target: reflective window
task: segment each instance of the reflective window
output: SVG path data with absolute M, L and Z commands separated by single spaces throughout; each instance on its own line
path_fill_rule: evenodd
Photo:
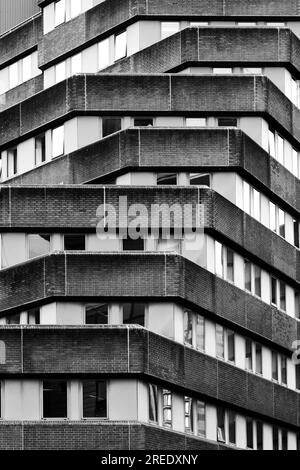
M 232 74 L 233 71 L 232 68 L 228 68 L 229 67 L 225 68 L 213 68 L 213 74 L 217 74 L 221 75 L 228 74 Z
M 175 173 L 158 173 L 157 176 L 157 185 L 177 185 L 177 174 Z
M 218 121 L 218 126 L 221 127 L 237 127 L 237 118 L 234 118 L 229 117 L 225 118 L 219 118 Z
M 193 342 L 193 313 L 189 310 L 185 310 L 184 313 L 184 343 L 192 346 Z
M 64 126 L 60 126 L 52 131 L 52 158 L 55 158 L 64 154 Z
M 16 62 L 9 66 L 9 88 L 13 88 L 17 86 L 20 82 L 19 77 L 19 62 Z
M 28 241 L 29 259 L 49 254 L 50 250 L 50 235 L 48 234 L 32 234 L 28 235 Z
M 233 362 L 235 362 L 235 334 L 233 331 L 229 330 L 227 332 L 227 339 L 228 357 L 228 361 Z
M 161 25 L 161 39 L 164 39 L 176 33 L 180 30 L 180 23 L 178 22 L 162 22 Z
M 85 251 L 86 247 L 86 242 L 85 235 L 64 235 L 64 250 L 67 251 Z
M 262 356 L 262 348 L 261 344 L 257 343 L 256 343 L 255 347 L 256 361 L 256 372 L 257 374 L 261 374 L 263 373 Z
M 166 389 L 162 389 L 162 394 L 163 422 L 163 426 L 167 427 L 172 428 L 172 392 Z
M 246 432 L 247 448 L 253 449 L 254 448 L 253 429 L 253 419 L 248 417 L 246 419 Z
M 224 408 L 218 407 L 217 408 L 217 441 L 220 442 L 224 443 L 226 442 L 225 425 L 225 412 Z
M 102 133 L 103 137 L 105 137 L 121 130 L 121 119 L 119 118 L 112 118 L 108 117 L 110 118 L 103 118 L 102 121 L 102 128 L 103 126 Z
M 107 386 L 106 381 L 100 380 L 95 381 L 83 381 L 83 418 L 107 418 Z
M 77 16 L 81 13 L 81 0 L 70 0 L 70 17 L 73 18 Z
M 196 185 L 210 187 L 210 174 L 192 173 L 190 175 L 190 184 L 192 185 Z
M 28 57 L 23 58 L 22 63 L 22 81 L 24 82 L 32 78 L 32 56 L 30 55 L 26 56 Z
M 104 325 L 108 324 L 108 304 L 88 304 L 85 308 L 85 313 L 86 319 L 85 323 L 88 325 L 92 324 L 96 325 L 97 324 L 104 324 Z
M 216 353 L 217 357 L 223 358 L 225 357 L 224 342 L 224 328 L 220 325 L 216 325 Z
M 158 424 L 158 388 L 156 385 L 150 384 L 148 385 L 149 403 L 149 421 Z
M 268 137 L 269 135 L 269 153 L 272 157 L 276 158 L 275 145 L 275 133 L 273 131 L 269 130 Z
M 7 152 L 7 177 L 11 177 L 17 174 L 18 170 L 18 153 L 17 148 L 12 148 L 14 149 L 9 149 Z
M 215 270 L 217 275 L 221 277 L 225 276 L 224 275 L 224 252 L 222 244 L 216 241 L 215 242 Z
M 287 385 L 287 359 L 285 356 L 281 355 L 280 356 L 281 374 L 281 382 L 283 385 Z
M 123 306 L 123 324 L 136 324 L 141 326 L 145 326 L 145 318 L 146 304 L 139 302 L 136 302 L 132 303 L 125 303 Z
M 261 297 L 262 292 L 261 283 L 262 282 L 261 277 L 261 270 L 258 266 L 254 266 L 254 274 L 255 292 L 253 293 L 259 297 Z
M 229 443 L 232 444 L 236 444 L 236 414 L 235 412 L 230 410 L 229 412 L 228 410 L 228 429 Z
M 245 289 L 250 292 L 252 292 L 252 266 L 250 261 L 248 260 L 244 260 L 244 273 L 245 285 Z
M 276 381 L 278 381 L 278 354 L 276 352 L 272 351 L 272 379 Z
M 254 370 L 253 369 L 252 349 L 252 342 L 251 340 L 247 338 L 246 341 L 246 369 L 250 371 Z
M 109 66 L 110 61 L 109 54 L 109 39 L 106 39 L 98 43 L 98 70 L 100 70 L 105 68 L 108 66 Z
M 152 127 L 153 125 L 153 118 L 137 118 L 135 119 L 134 120 L 134 126 L 139 127 Z
M 197 407 L 197 435 L 200 437 L 205 438 L 206 436 L 206 410 L 205 403 L 201 401 L 197 401 L 196 405 Z
M 48 381 L 43 381 L 43 418 L 67 418 L 67 382 L 62 380 L 52 380 Z
M 116 35 L 115 38 L 115 59 L 116 61 L 121 59 L 127 56 L 127 32 L 125 31 L 121 33 Z

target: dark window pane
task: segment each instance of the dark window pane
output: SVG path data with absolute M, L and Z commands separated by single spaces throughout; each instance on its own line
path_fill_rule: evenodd
M 42 136 L 38 136 L 35 140 L 35 164 L 37 165 L 43 162 L 45 162 L 46 158 L 45 149 L 45 135 L 40 135 Z
M 256 343 L 256 373 L 261 374 L 262 374 L 262 348 L 261 344 Z
M 236 127 L 237 125 L 237 118 L 234 118 L 226 117 L 224 118 L 219 118 L 218 121 L 218 126 L 221 127 Z
M 171 173 L 158 173 L 157 178 L 157 185 L 177 185 L 177 174 Z
M 272 376 L 273 380 L 279 381 L 278 380 L 278 355 L 277 353 L 273 351 L 272 354 Z
M 225 411 L 223 408 L 219 407 L 217 407 L 217 438 L 218 442 L 223 442 L 224 444 L 226 440 L 225 433 Z
M 282 384 L 287 385 L 287 358 L 285 356 L 281 355 L 280 357 L 281 359 L 281 380 Z
M 85 235 L 65 235 L 64 238 L 64 250 L 69 251 L 84 251 L 85 249 Z
M 246 339 L 246 369 L 250 371 L 254 370 L 253 369 L 252 349 L 252 342 L 250 339 Z
M 149 389 L 148 387 L 149 395 L 149 421 L 151 422 L 158 423 L 158 389 L 156 385 L 149 384 Z
M 121 130 L 121 119 L 119 118 L 104 118 L 102 119 L 103 127 L 103 137 L 105 137 Z
M 232 250 L 228 248 L 227 249 L 227 280 L 234 282 L 234 254 Z
M 198 433 L 197 431 L 198 436 L 205 438 L 206 436 L 206 412 L 205 403 L 201 401 L 197 401 L 197 423 Z
M 235 444 L 236 442 L 236 416 L 235 412 L 231 411 L 228 412 L 228 417 L 229 435 L 229 441 L 231 444 Z
M 246 431 L 247 443 L 247 447 L 253 449 L 253 421 L 251 418 L 247 418 L 246 421 Z
M 300 390 L 300 365 L 296 365 L 296 386 L 297 390 Z
M 300 295 L 299 291 L 296 291 L 295 294 L 295 317 L 299 319 L 300 317 Z
M 29 311 L 28 312 L 28 324 L 39 325 L 40 323 L 40 309 L 33 309 Z
M 6 321 L 8 325 L 19 325 L 20 323 L 20 314 L 16 314 L 18 315 L 12 315 L 8 316 Z
M 273 426 L 273 450 L 279 450 L 279 431 L 277 426 Z
M 250 292 L 252 291 L 252 287 L 251 270 L 251 262 L 247 260 L 244 260 L 244 267 L 245 285 L 245 289 Z
M 288 450 L 288 435 L 286 430 L 284 428 L 282 431 L 282 450 Z
M 216 325 L 216 351 L 217 357 L 224 358 L 224 328 L 220 325 Z
M 294 230 L 294 245 L 299 248 L 300 247 L 300 243 L 299 226 L 299 222 L 297 220 L 293 220 Z
M 123 324 L 135 324 L 143 326 L 145 326 L 145 304 L 143 303 L 127 303 L 123 305 Z
M 151 118 L 137 118 L 135 119 L 134 120 L 134 126 L 141 127 L 153 126 L 153 119 Z
M 210 175 L 208 174 L 191 174 L 190 177 L 190 184 L 193 185 L 201 185 L 205 186 L 210 187 Z
M 86 324 L 108 324 L 108 304 L 90 304 L 86 306 Z
M 277 281 L 276 279 L 272 277 L 271 280 L 271 300 L 272 304 L 277 305 Z
M 228 351 L 228 360 L 232 362 L 236 361 L 235 360 L 235 333 L 230 330 L 229 329 L 227 333 Z
M 261 297 L 261 269 L 257 266 L 254 267 L 255 285 L 255 295 Z
M 107 418 L 107 394 L 106 381 L 83 381 L 83 418 Z
M 257 450 L 263 450 L 263 425 L 261 421 L 257 421 L 256 423 L 257 433 Z
M 286 310 L 286 287 L 285 283 L 281 282 L 280 283 L 280 309 L 284 311 Z
M 67 381 L 43 381 L 43 418 L 67 418 Z
M 144 239 L 142 238 L 136 239 L 138 240 L 134 240 L 131 238 L 126 238 L 128 239 L 123 239 L 123 251 L 144 251 Z
M 28 236 L 29 250 L 29 257 L 30 259 L 36 257 L 45 255 L 49 253 L 50 251 L 50 235 L 38 234 L 33 234 Z

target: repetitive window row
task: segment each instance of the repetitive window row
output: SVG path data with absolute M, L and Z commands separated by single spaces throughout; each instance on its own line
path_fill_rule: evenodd
M 6 67 L 0 70 L 0 95 L 37 76 L 42 73 L 38 66 L 38 53 L 34 52 L 17 61 Z
M 276 382 L 293 390 L 300 390 L 300 367 L 297 367 L 287 355 L 271 349 L 220 324 L 210 321 L 202 315 L 191 310 L 177 306 L 132 301 L 118 304 L 112 304 L 100 302 L 96 303 L 80 304 L 76 307 L 72 303 L 72 320 L 68 315 L 69 308 L 67 304 L 59 306 L 45 307 L 7 316 L 0 319 L 0 324 L 15 325 L 24 324 L 54 324 L 57 320 L 58 324 L 70 323 L 86 325 L 138 325 L 174 340 L 211 356 L 228 362 L 237 367 Z M 164 321 L 160 320 L 163 311 Z M 178 328 L 175 334 L 175 324 Z

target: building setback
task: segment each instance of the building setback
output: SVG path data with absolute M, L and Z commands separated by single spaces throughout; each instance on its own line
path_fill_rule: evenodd
M 179 450 L 226 449 L 300 450 L 300 368 L 296 349 L 300 336 L 300 0 L 102 0 L 13 1 L 0 6 L 0 144 L 1 166 L 0 211 L 0 449 Z M 149 213 L 155 204 L 201 207 L 202 225 L 191 245 L 187 232 L 176 240 L 172 218 L 170 239 L 161 236 L 169 221 L 159 219 L 154 237 L 147 230 L 139 241 L 121 236 L 121 221 L 113 238 L 101 239 L 98 235 L 99 207 L 115 207 L 118 222 L 128 215 L 119 200 L 141 205 L 149 211 L 140 218 L 143 230 L 150 225 Z M 196 227 L 195 213 L 191 210 L 191 227 Z

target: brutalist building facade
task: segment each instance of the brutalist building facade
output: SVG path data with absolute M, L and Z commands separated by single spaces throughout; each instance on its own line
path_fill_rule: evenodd
M 196 449 L 300 449 L 300 376 L 297 351 L 300 338 L 300 91 L 300 0 L 44 0 L 33 17 L 30 8 L 21 23 L 0 36 L 0 137 L 1 171 L 0 369 L 1 393 L 0 449 Z M 144 232 L 140 239 L 121 236 L 120 225 L 114 236 L 100 236 L 96 228 L 102 208 L 114 207 L 119 224 L 127 216 L 120 201 L 149 211 L 154 205 L 201 207 L 202 227 L 192 239 L 184 230 L 180 239 L 172 230 L 169 238 Z M 157 229 L 167 222 L 161 217 Z

